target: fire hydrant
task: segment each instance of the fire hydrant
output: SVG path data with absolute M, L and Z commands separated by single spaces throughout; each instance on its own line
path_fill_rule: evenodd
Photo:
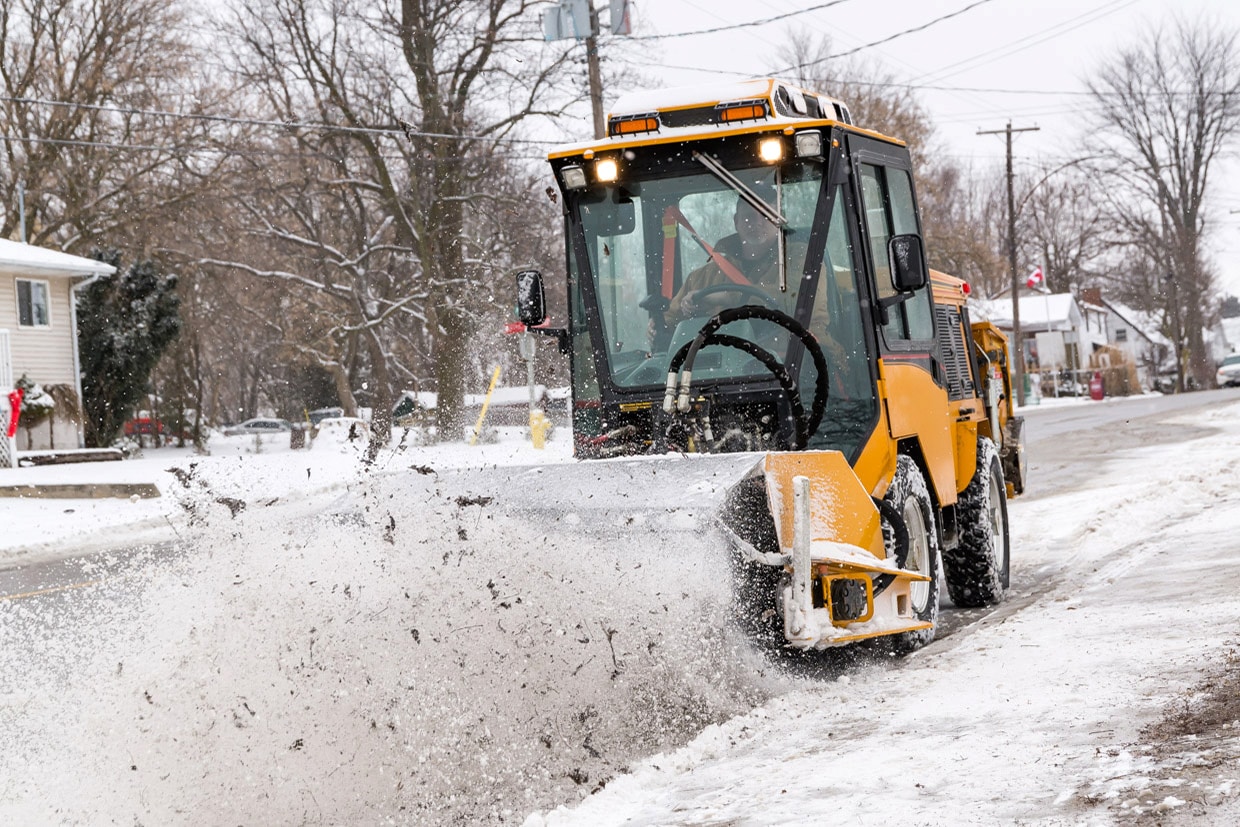
M 546 436 L 552 425 L 551 421 L 542 411 L 537 410 L 530 412 L 530 431 L 532 444 L 535 449 L 544 449 L 546 440 Z

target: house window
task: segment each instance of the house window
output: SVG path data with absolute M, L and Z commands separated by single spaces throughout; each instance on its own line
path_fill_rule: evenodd
M 49 284 L 45 281 L 37 281 L 21 279 L 16 280 L 19 325 L 23 327 L 45 327 L 50 326 Z
M 1116 342 L 1127 342 L 1127 330 L 1123 328 L 1120 328 L 1115 331 L 1115 338 Z

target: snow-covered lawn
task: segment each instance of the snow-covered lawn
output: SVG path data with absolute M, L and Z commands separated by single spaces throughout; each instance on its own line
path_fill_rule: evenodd
M 162 496 L 148 499 L 60 499 L 14 498 L 0 499 L 6 529 L 0 534 L 0 567 L 44 561 L 127 544 L 175 540 L 191 517 L 186 508 L 186 495 L 203 489 L 196 482 L 187 488 L 183 476 L 193 470 L 195 479 L 207 483 L 215 497 L 244 501 L 305 500 L 336 491 L 365 478 L 408 469 L 413 464 L 442 467 L 530 464 L 570 461 L 572 437 L 567 429 L 559 429 L 543 450 L 535 450 L 519 428 L 499 428 L 499 442 L 419 446 L 413 432 L 394 447 L 380 454 L 373 466 L 361 462 L 365 443 L 339 438 L 317 440 L 307 449 L 291 450 L 288 433 L 270 437 L 212 435 L 205 457 L 189 449 L 147 448 L 134 458 L 121 461 L 38 466 L 0 470 L 0 485 L 80 485 L 126 483 L 154 483 Z

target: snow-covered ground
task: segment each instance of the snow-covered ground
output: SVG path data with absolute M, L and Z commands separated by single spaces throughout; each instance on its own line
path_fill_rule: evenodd
M 131 543 L 173 541 L 193 518 L 186 507 L 184 474 L 193 471 L 196 477 L 209 483 L 216 499 L 230 498 L 243 501 L 308 500 L 338 492 L 364 479 L 406 470 L 413 464 L 435 467 L 535 464 L 571 461 L 571 444 L 567 428 L 555 433 L 542 450 L 535 450 L 522 434 L 522 428 L 498 428 L 499 441 L 474 445 L 457 443 L 422 446 L 411 436 L 392 450 L 382 453 L 371 466 L 361 462 L 365 442 L 348 440 L 343 434 L 320 438 L 307 449 L 291 450 L 288 433 L 269 437 L 212 435 L 205 457 L 190 449 L 148 448 L 126 461 L 37 466 L 0 470 L 0 486 L 27 485 L 31 486 L 154 483 L 163 496 L 156 498 L 44 499 L 36 498 L 0 499 L 6 526 L 0 537 L 0 567 L 41 562 L 100 548 L 105 549 Z M 203 490 L 196 482 L 191 488 Z
M 633 514 L 619 530 L 613 513 L 585 508 L 597 464 L 574 464 L 542 473 L 519 466 L 569 462 L 566 431 L 540 453 L 515 438 L 486 446 L 405 447 L 366 467 L 348 443 L 302 451 L 217 440 L 210 458 L 150 450 L 141 461 L 0 471 L 0 482 L 156 481 L 165 497 L 136 501 L 0 500 L 8 524 L 0 545 L 0 567 L 51 560 L 78 548 L 181 539 L 130 559 L 99 558 L 77 589 L 0 602 L 0 823 L 253 823 L 797 824 L 820 820 L 865 824 L 1240 824 L 1240 540 L 1240 402 L 1063 434 L 1037 446 L 1031 494 L 1012 503 L 1013 590 L 996 612 L 956 613 L 956 631 L 909 658 L 896 661 L 877 653 L 792 674 L 772 665 L 729 632 L 718 562 L 654 552 L 695 543 L 690 514 Z M 512 466 L 507 493 L 546 500 L 537 510 L 505 514 L 464 467 Z

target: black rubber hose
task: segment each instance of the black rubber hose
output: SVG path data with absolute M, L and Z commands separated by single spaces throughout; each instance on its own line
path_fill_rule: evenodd
M 794 438 L 794 451 L 803 448 L 808 439 L 804 407 L 799 391 L 785 367 L 768 351 L 750 340 L 721 333 L 715 333 L 706 338 L 706 346 L 728 346 L 744 351 L 758 360 L 773 374 L 788 397 L 791 410 Z M 686 342 L 672 359 L 674 364 L 678 359 L 683 360 L 692 342 Z
M 881 517 L 892 527 L 895 549 L 895 561 L 898 567 L 902 569 L 906 567 L 909 547 L 909 532 L 902 516 L 888 501 L 881 499 L 873 499 Z M 875 597 L 893 583 L 896 575 L 888 574 L 881 574 L 873 577 L 873 592 Z

